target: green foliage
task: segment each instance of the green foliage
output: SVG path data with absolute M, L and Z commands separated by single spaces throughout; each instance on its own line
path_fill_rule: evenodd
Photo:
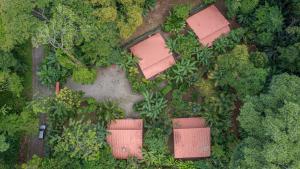
M 213 51 L 218 54 L 223 54 L 227 52 L 229 50 L 231 50 L 244 39 L 241 38 L 244 38 L 246 31 L 246 30 L 242 28 L 238 28 L 231 31 L 227 36 L 219 38 L 214 42 L 213 47 Z
M 277 6 L 271 6 L 267 4 L 265 4 L 265 5 L 258 8 L 255 13 L 255 20 L 252 25 L 252 29 L 254 30 L 257 35 L 257 40 L 256 42 L 261 45 L 271 45 L 274 38 L 274 33 L 278 32 L 282 30 L 283 22 L 283 16 L 280 10 Z
M 133 91 L 139 93 L 157 88 L 160 83 L 165 79 L 164 75 L 160 75 L 155 77 L 155 79 L 151 80 L 149 80 L 145 79 L 141 72 L 139 71 L 138 66 L 138 58 L 133 56 L 130 54 L 126 52 L 122 52 L 122 55 L 119 60 L 118 64 L 122 69 L 126 71 L 126 74 L 129 81 L 131 85 Z
M 251 13 L 256 8 L 259 3 L 259 0 L 226 0 L 225 3 L 228 10 L 227 14 L 229 18 L 232 18 L 238 14 L 243 14 L 243 15 Z
M 254 65 L 257 68 L 266 68 L 269 63 L 268 59 L 268 55 L 267 57 L 266 53 L 262 52 L 254 52 L 250 54 L 250 60 Z
M 3 0 L 2 2 L 1 0 L 0 11 L 0 45 L 1 43 L 0 49 L 5 51 L 9 51 L 13 49 L 16 45 L 23 43 L 30 38 L 31 35 L 34 31 L 34 27 L 36 24 L 38 20 L 34 17 L 33 18 L 32 12 L 35 6 L 35 2 L 31 1 L 32 2 L 29 2 L 25 0 Z
M 4 71 L 8 71 L 12 68 L 15 68 L 16 67 L 18 62 L 11 53 L 4 52 L 0 52 L 0 70 Z
M 18 97 L 20 97 L 23 90 L 22 79 L 15 73 L 1 72 L 0 70 L 0 91 L 9 91 L 14 95 Z
M 0 135 L 0 152 L 5 152 L 9 147 L 10 146 L 9 143 L 6 142 L 6 138 L 5 135 L 1 134 Z
M 192 6 L 186 5 L 176 5 L 171 11 L 169 16 L 168 16 L 166 21 L 163 26 L 163 30 L 167 32 L 176 33 L 177 33 L 184 29 L 186 25 L 185 21 L 189 15 L 189 14 L 191 7 Z
M 68 109 L 75 110 L 80 107 L 82 96 L 84 95 L 81 92 L 73 91 L 72 90 L 65 87 L 66 88 L 61 89 L 59 93 L 56 97 L 56 100 L 57 102 L 62 104 L 68 108 Z
M 106 101 L 98 103 L 95 99 L 91 98 L 88 98 L 87 101 L 87 106 L 83 108 L 82 112 L 87 113 L 95 113 L 95 114 L 97 118 L 97 122 L 103 122 L 106 124 L 107 124 L 113 120 L 116 119 L 120 119 L 125 117 L 125 111 L 119 107 L 117 103 L 112 101 Z
M 158 0 L 145 0 L 145 3 L 143 9 L 144 7 L 143 15 L 144 13 L 144 15 L 150 11 L 154 8 L 155 8 L 157 1 Z
M 95 81 L 97 77 L 97 73 L 95 69 L 89 69 L 84 67 L 80 67 L 73 70 L 72 78 L 74 81 L 75 82 L 82 84 L 91 84 Z
M 42 84 L 48 86 L 48 87 L 53 86 L 54 86 L 56 82 L 60 82 L 60 84 L 64 84 L 66 81 L 67 77 L 71 74 L 69 70 L 61 66 L 56 55 L 52 53 L 50 53 L 43 61 L 39 67 L 39 72 L 37 73 Z
M 167 101 L 162 97 L 160 93 L 154 93 L 144 92 L 143 95 L 145 100 L 141 102 L 136 105 L 135 106 L 136 109 L 142 116 L 143 117 L 151 120 L 154 121 L 161 117 L 164 112 L 167 105 Z
M 223 86 L 229 85 L 230 87 L 234 88 L 239 96 L 243 98 L 247 95 L 254 95 L 261 91 L 265 83 L 268 72 L 266 69 L 260 68 L 255 68 L 252 62 L 250 62 L 248 50 L 246 46 L 242 45 L 238 45 L 229 53 L 218 57 L 215 75 L 216 80 L 217 78 L 218 85 Z
M 69 124 L 68 128 L 65 128 L 61 137 L 56 138 L 58 143 L 54 148 L 55 154 L 65 155 L 71 158 L 72 158 L 85 161 L 92 161 L 97 160 L 100 156 L 101 155 L 99 150 L 100 150 L 105 143 L 104 144 L 105 137 L 103 138 L 99 138 L 99 133 L 97 133 L 96 127 L 89 122 L 84 123 L 81 121 L 75 121 L 71 120 Z
M 252 97 L 248 98 L 241 110 L 241 113 L 239 119 L 243 132 L 245 138 L 236 152 L 242 154 L 236 158 L 232 165 L 238 166 L 240 168 L 248 168 L 254 166 L 260 168 L 297 168 L 299 165 L 299 157 L 295 154 L 299 154 L 299 149 L 295 148 L 300 146 L 299 138 L 300 134 L 298 128 L 299 128 L 300 96 L 298 91 L 300 90 L 300 81 L 299 77 L 286 74 L 282 74 L 280 75 L 274 76 L 269 88 L 268 92 L 257 97 Z
M 282 69 L 286 70 L 292 73 L 299 73 L 300 71 L 300 43 L 296 43 L 294 44 L 289 46 L 285 48 L 281 47 L 278 48 L 279 55 L 278 58 L 278 66 Z
M 177 36 L 173 39 L 173 38 L 167 40 L 167 45 L 170 49 L 171 51 L 179 54 L 180 56 L 185 57 L 191 57 L 194 53 L 195 55 L 195 50 L 198 49 L 200 44 L 199 43 L 194 33 L 190 32 L 189 32 L 185 35 L 181 35 L 181 34 Z
M 173 81 L 177 84 L 183 83 L 184 82 L 188 82 L 191 77 L 195 74 L 198 69 L 197 68 L 197 62 L 190 58 L 182 58 L 179 62 L 175 63 L 177 64 L 171 68 L 168 74 L 168 79 L 169 79 Z
M 148 168 L 155 168 L 160 167 L 158 168 L 165 167 L 171 167 L 173 164 L 175 160 L 174 159 L 170 154 L 168 147 L 168 137 L 163 129 L 157 128 L 152 128 L 154 129 L 150 129 L 145 133 L 144 142 L 143 157 L 144 157 L 143 161 L 147 167 Z

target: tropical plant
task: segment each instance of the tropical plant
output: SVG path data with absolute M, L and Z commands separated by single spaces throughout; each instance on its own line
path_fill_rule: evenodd
M 194 53 L 195 55 L 195 50 L 197 50 L 198 49 L 200 44 L 199 43 L 194 33 L 190 32 L 189 32 L 185 35 L 181 35 L 181 34 L 177 36 L 173 39 L 173 38 L 168 39 L 167 41 L 167 45 L 171 50 L 172 51 L 178 54 L 183 57 L 191 57 Z
M 57 57 L 54 53 L 50 53 L 43 61 L 39 67 L 39 69 L 38 73 L 37 73 L 42 84 L 48 86 L 48 87 L 53 86 L 54 86 L 56 82 L 61 82 L 59 83 L 64 84 L 65 83 L 68 76 L 72 74 L 71 73 L 70 70 L 63 67 L 62 67 L 58 61 Z
M 57 136 L 56 141 L 57 139 L 57 145 L 55 145 L 54 150 L 55 154 L 58 155 L 65 155 L 71 158 L 80 160 L 85 161 L 94 161 L 100 158 L 100 151 L 99 151 L 104 145 L 105 139 L 101 138 L 98 138 L 98 134 L 99 134 L 96 129 L 96 126 L 91 124 L 90 122 L 86 122 L 70 120 L 68 127 L 63 130 L 62 136 Z
M 184 29 L 185 25 L 186 27 L 185 19 L 189 16 L 189 12 L 191 8 L 191 6 L 187 5 L 176 5 L 171 11 L 169 16 L 168 16 L 166 21 L 163 26 L 164 31 L 173 33 L 177 33 Z
M 250 54 L 250 60 L 254 65 L 255 67 L 260 68 L 266 68 L 269 62 L 268 57 L 266 54 L 267 53 L 261 52 L 254 52 Z
M 74 70 L 73 71 L 72 78 L 74 81 L 75 82 L 82 84 L 91 84 L 96 80 L 97 76 L 97 71 L 94 69 L 89 69 L 84 67 L 80 67 Z
M 276 6 L 271 6 L 268 4 L 264 4 L 266 5 L 262 6 L 256 10 L 255 15 L 255 20 L 253 23 L 251 28 L 256 31 L 257 37 L 256 42 L 261 45 L 267 45 L 265 46 L 271 45 L 274 38 L 274 33 L 280 32 L 282 30 L 283 22 L 283 16 L 280 9 Z
M 157 119 L 162 116 L 162 112 L 163 114 L 167 105 L 167 101 L 162 97 L 160 93 L 150 93 L 147 91 L 143 93 L 143 95 L 145 100 L 135 105 L 136 110 L 140 113 L 142 117 L 155 121 Z
M 66 88 L 61 89 L 59 93 L 56 97 L 56 101 L 64 105 L 69 109 L 77 110 L 76 109 L 80 106 L 82 100 L 81 100 L 83 95 L 82 93 L 77 91 L 72 91 L 71 89 L 64 87 Z
M 177 62 L 175 66 L 172 67 L 168 74 L 168 79 L 172 80 L 177 84 L 184 83 L 182 82 L 187 82 L 192 75 L 195 74 L 198 69 L 197 68 L 197 62 L 190 58 L 183 58 L 178 62 Z
M 261 91 L 263 87 L 267 77 L 268 73 L 267 69 L 259 68 L 254 67 L 253 63 L 250 62 L 248 50 L 246 46 L 242 45 L 238 45 L 229 53 L 218 57 L 217 62 L 216 68 L 215 77 L 219 86 L 225 87 L 227 85 L 235 89 L 238 95 L 242 98 L 248 95 L 254 95 Z
M 300 71 L 300 43 L 295 43 L 295 44 L 285 47 L 287 48 L 279 47 L 278 50 L 279 53 L 278 58 L 278 66 L 282 69 L 286 70 L 292 73 L 299 73 Z

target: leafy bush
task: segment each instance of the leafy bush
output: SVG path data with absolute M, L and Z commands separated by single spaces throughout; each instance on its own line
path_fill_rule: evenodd
M 191 8 L 191 6 L 187 5 L 176 5 L 171 11 L 169 16 L 168 16 L 166 21 L 163 26 L 163 30 L 167 32 L 176 33 L 181 32 L 179 31 L 183 30 L 186 25 L 185 21 L 189 15 L 189 12 Z
M 105 135 L 103 138 L 102 134 L 98 133 L 96 129 L 96 126 L 91 124 L 90 122 L 83 123 L 82 121 L 75 121 L 71 120 L 69 124 L 68 128 L 65 128 L 61 137 L 56 138 L 58 143 L 54 148 L 56 156 L 57 155 L 64 155 L 74 159 L 76 159 L 84 161 L 93 161 L 98 160 L 100 156 L 100 152 L 99 150 L 106 144 L 105 141 Z
M 282 47 L 278 48 L 279 53 L 280 53 L 278 57 L 279 64 L 278 64 L 281 69 L 287 70 L 293 73 L 299 73 L 300 71 L 300 43 L 296 43 L 294 44 L 289 46 L 285 48 Z
M 96 121 L 97 122 L 108 124 L 110 122 L 115 119 L 120 119 L 125 117 L 125 113 L 123 109 L 120 108 L 116 102 L 110 101 L 106 101 L 98 103 L 95 99 L 91 98 L 89 98 L 85 101 L 87 101 L 87 106 L 82 108 L 81 111 L 81 112 L 86 113 L 95 113 L 97 118 Z
M 64 84 L 66 81 L 67 77 L 71 74 L 70 70 L 61 66 L 56 55 L 54 53 L 50 53 L 43 61 L 39 67 L 39 69 L 38 73 L 37 73 L 42 84 L 48 86 L 48 87 L 53 86 L 54 86 L 56 82 L 61 82 L 59 83 Z
M 74 110 L 75 110 L 80 107 L 81 101 L 83 94 L 81 92 L 73 91 L 72 90 L 65 87 L 66 88 L 61 89 L 59 93 L 56 97 L 56 101 L 64 105 L 68 108 Z
M 89 70 L 88 68 L 84 67 L 80 67 L 73 70 L 72 78 L 74 81 L 75 82 L 82 84 L 91 84 L 95 81 L 97 77 L 97 73 L 95 69 L 93 69 Z
M 232 18 L 238 14 L 240 14 L 244 15 L 248 14 L 254 10 L 257 6 L 259 4 L 259 0 L 226 0 L 225 3 L 228 10 L 227 14 L 229 18 Z
M 218 85 L 223 86 L 223 87 L 227 85 L 235 89 L 238 95 L 243 98 L 247 95 L 254 95 L 261 91 L 263 87 L 267 77 L 268 73 L 267 69 L 259 68 L 255 68 L 252 62 L 250 62 L 248 50 L 246 46 L 242 45 L 237 45 L 231 52 L 225 55 L 218 57 L 216 69 L 215 77 L 217 81 Z
M 154 129 L 150 129 L 145 133 L 144 142 L 144 146 L 143 153 L 144 159 L 143 161 L 148 168 L 151 167 L 157 168 L 158 167 L 171 167 L 175 162 L 174 158 L 171 156 L 168 147 L 168 136 L 163 129 L 157 128 L 152 128 Z
M 188 82 L 192 75 L 196 73 L 198 69 L 197 68 L 197 62 L 190 58 L 183 58 L 173 66 L 170 70 L 168 74 L 168 79 L 172 80 L 173 81 L 177 84 L 183 83 L 184 82 Z
M 246 32 L 245 29 L 241 28 L 239 28 L 234 30 L 233 30 L 226 36 L 220 38 L 215 41 L 213 45 L 213 49 L 215 53 L 220 54 L 224 54 L 226 51 L 231 50 L 239 43 L 241 42 L 243 37 L 244 37 Z
M 177 38 L 172 39 L 172 38 L 167 40 L 167 45 L 170 49 L 170 50 L 179 54 L 183 57 L 190 57 L 194 54 L 195 54 L 196 49 L 198 49 L 200 45 L 194 33 L 190 32 L 189 32 L 185 35 L 179 35 L 175 37 Z
M 267 67 L 269 61 L 268 60 L 268 55 L 267 57 L 266 53 L 262 52 L 254 52 L 250 54 L 250 60 L 254 65 L 255 67 L 259 68 L 263 68 Z
M 256 18 L 252 25 L 252 29 L 256 31 L 257 37 L 256 42 L 261 45 L 265 45 L 269 46 L 271 45 L 274 38 L 274 33 L 278 32 L 282 30 L 283 22 L 283 16 L 280 9 L 276 6 L 271 6 L 267 4 L 263 5 L 265 6 L 262 6 L 256 10 L 255 14 L 255 18 Z
M 135 105 L 135 109 L 140 113 L 142 117 L 155 121 L 157 119 L 161 117 L 162 113 L 164 113 L 165 109 L 167 105 L 167 101 L 158 93 L 150 93 L 146 91 L 143 94 L 145 100 Z

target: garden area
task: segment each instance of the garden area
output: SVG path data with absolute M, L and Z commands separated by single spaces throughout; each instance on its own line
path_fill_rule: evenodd
M 60 1 L 40 0 L 29 2 L 25 0 L 3 0 L 0 4 L 0 155 L 0 168 L 7 169 L 15 168 L 30 169 L 201 169 L 249 169 L 270 168 L 275 169 L 300 168 L 300 59 L 300 2 L 296 0 L 152 0 L 70 0 Z M 179 138 L 178 133 L 185 130 L 175 125 L 177 121 L 195 118 L 201 121 L 201 128 L 193 126 L 195 121 L 190 121 L 191 131 L 197 131 L 195 142 L 201 143 L 205 137 L 207 147 L 195 147 L 178 143 Z M 33 97 L 32 85 L 36 82 L 32 79 L 35 74 L 39 83 L 54 93 L 49 96 Z M 36 70 L 32 69 L 33 64 L 31 47 L 45 47 L 44 55 Z M 41 140 L 34 139 L 27 148 L 21 145 L 25 138 L 37 136 L 40 124 L 47 124 L 45 139 Z M 187 154 L 180 156 L 184 149 L 189 146 L 196 150 L 200 149 L 206 154 L 197 155 Z M 136 151 L 131 154 L 125 151 L 135 145 Z M 56 94 L 54 88 L 58 81 L 61 89 Z M 114 142 L 116 132 L 121 138 Z M 116 152 L 115 144 L 121 148 Z

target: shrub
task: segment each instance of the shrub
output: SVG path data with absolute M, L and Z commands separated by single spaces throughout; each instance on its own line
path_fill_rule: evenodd
M 243 37 L 245 36 L 246 30 L 242 28 L 238 28 L 238 29 L 233 30 L 226 36 L 224 36 L 216 40 L 213 45 L 213 49 L 215 53 L 220 54 L 224 54 L 226 51 L 231 50 L 239 43 L 241 42 Z
M 200 45 L 194 33 L 190 32 L 189 32 L 185 35 L 179 35 L 174 39 L 168 39 L 167 41 L 167 45 L 171 50 L 171 51 L 175 52 L 179 54 L 183 57 L 191 57 L 199 47 Z
M 175 6 L 171 11 L 169 16 L 168 16 L 166 21 L 163 26 L 163 30 L 167 32 L 176 33 L 181 32 L 179 31 L 183 30 L 186 25 L 185 21 L 189 15 L 189 12 L 191 8 L 191 6 L 187 5 L 177 5 L 179 6 Z
M 228 10 L 227 14 L 228 16 L 228 17 L 232 18 L 238 14 L 240 14 L 244 15 L 248 14 L 254 10 L 259 3 L 259 0 L 226 0 L 225 3 Z
M 81 109 L 81 112 L 86 113 L 95 113 L 95 114 L 97 118 L 96 121 L 102 123 L 107 124 L 111 121 L 115 119 L 125 118 L 125 111 L 119 107 L 119 106 L 116 102 L 112 101 L 109 100 L 98 103 L 95 99 L 91 98 L 89 98 L 85 101 L 87 101 L 87 106 Z
M 77 91 L 72 91 L 71 89 L 64 87 L 66 88 L 61 89 L 59 93 L 56 97 L 56 101 L 59 103 L 61 103 L 66 106 L 66 107 L 70 109 L 75 110 L 80 107 L 81 101 L 83 95 L 82 93 Z
M 250 54 L 250 60 L 254 65 L 255 67 L 260 68 L 265 68 L 268 64 L 269 60 L 268 62 L 268 55 L 267 57 L 266 53 L 262 52 L 254 52 Z
M 88 68 L 84 67 L 80 67 L 73 70 L 72 79 L 76 82 L 82 84 L 91 84 L 96 80 L 97 74 L 96 70 L 94 69 L 89 70 Z
M 278 48 L 279 55 L 278 58 L 279 64 L 278 64 L 281 69 L 287 70 L 293 73 L 299 73 L 300 71 L 300 43 L 296 43 L 294 44 L 289 46 L 285 48 L 282 47 Z
M 265 46 L 271 45 L 274 38 L 274 33 L 276 33 L 282 30 L 283 22 L 283 16 L 280 10 L 277 6 L 271 6 L 267 4 L 263 5 L 265 6 L 262 6 L 256 10 L 255 15 L 255 20 L 252 25 L 252 29 L 257 33 L 257 37 L 256 42 L 261 45 L 267 45 Z
M 168 74 L 168 79 L 172 80 L 177 84 L 185 82 L 188 82 L 192 75 L 195 74 L 198 69 L 197 68 L 197 62 L 190 58 L 183 58 L 178 62 L 171 68 Z
M 70 70 L 65 68 L 61 66 L 56 55 L 54 53 L 50 53 L 50 55 L 45 58 L 42 63 L 39 67 L 39 69 L 38 73 L 37 73 L 42 84 L 48 86 L 48 87 L 56 85 L 54 84 L 59 81 L 62 85 L 63 84 L 66 82 L 67 77 L 71 74 Z
M 154 93 L 144 92 L 143 95 L 145 100 L 135 105 L 135 109 L 140 113 L 142 117 L 152 120 L 154 120 L 154 121 L 160 117 L 163 112 L 164 114 L 165 109 L 167 105 L 167 101 L 162 97 L 160 93 Z
M 253 63 L 250 62 L 248 50 L 245 45 L 237 45 L 232 51 L 224 55 L 218 57 L 216 68 L 215 77 L 219 85 L 224 87 L 229 86 L 235 89 L 238 95 L 243 98 L 247 95 L 254 95 L 261 91 L 263 87 L 266 80 L 268 73 L 268 69 L 258 68 L 254 67 Z

